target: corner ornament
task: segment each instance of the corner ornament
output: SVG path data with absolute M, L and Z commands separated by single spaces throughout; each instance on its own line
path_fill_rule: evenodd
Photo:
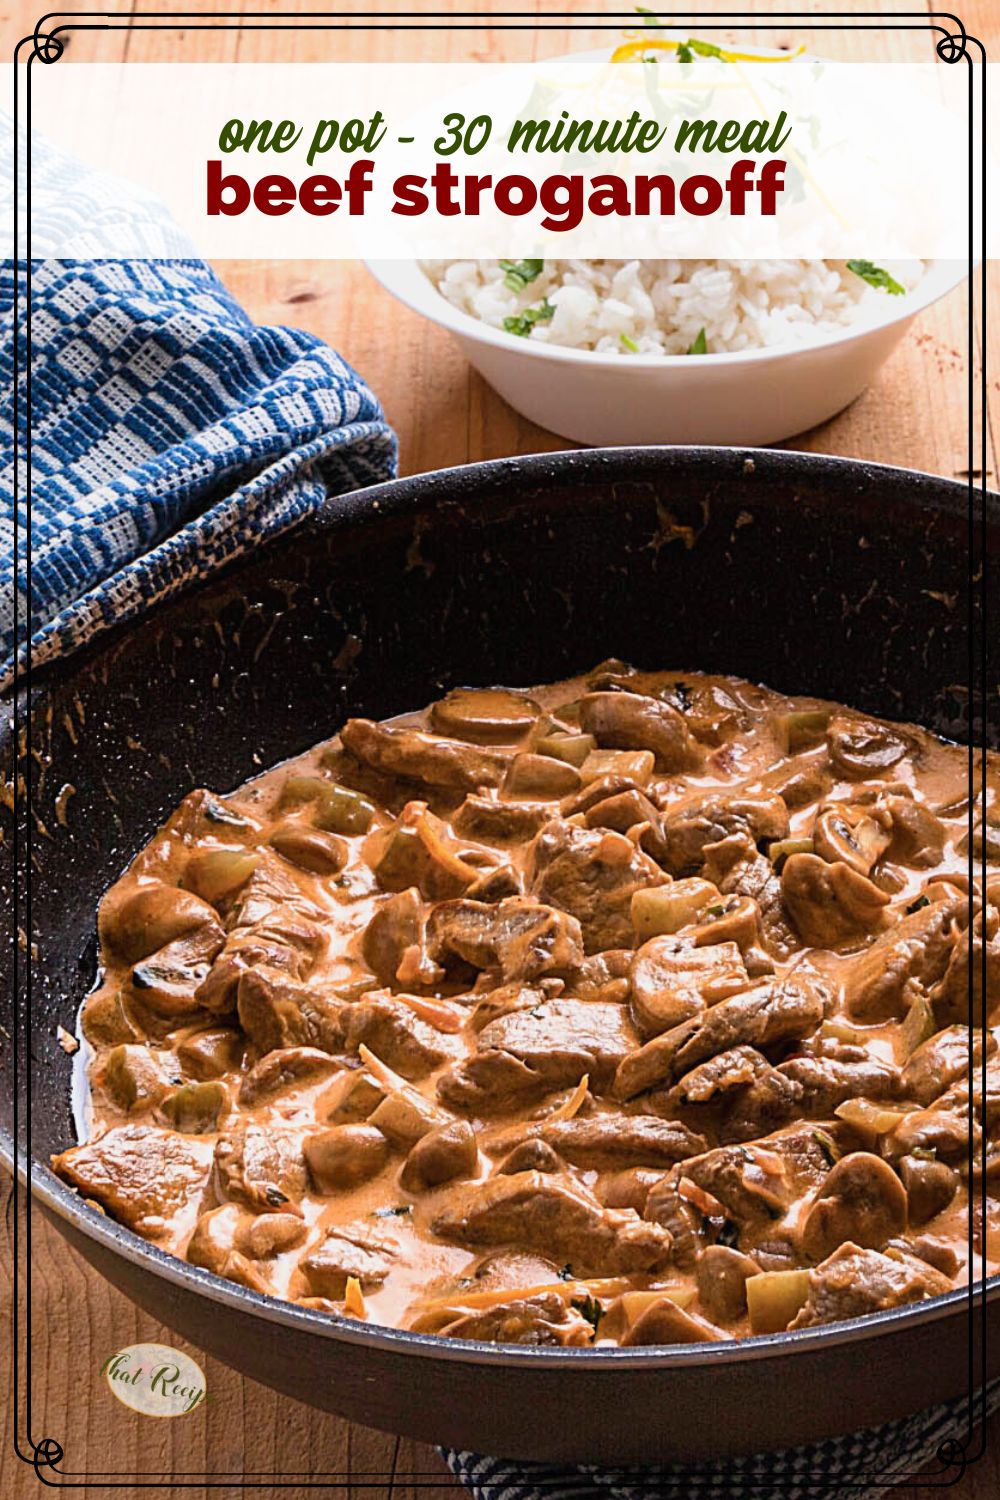
M 936 44 L 935 50 L 939 58 L 946 63 L 952 64 L 968 57 L 968 38 L 964 24 L 959 18 L 953 15 L 941 18 L 957 25 L 958 29 L 957 33 L 946 33 Z
M 29 62 L 37 60 L 45 64 L 55 63 L 63 54 L 65 47 L 64 41 L 54 34 L 50 34 L 40 31 L 41 20 L 32 35 L 32 50 L 29 56 Z

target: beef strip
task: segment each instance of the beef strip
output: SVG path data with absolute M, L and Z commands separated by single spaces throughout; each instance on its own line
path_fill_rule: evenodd
M 821 1133 L 816 1126 L 796 1124 L 749 1143 L 723 1145 L 675 1166 L 649 1192 L 644 1217 L 670 1225 L 680 1198 L 683 1202 L 685 1180 L 695 1185 L 719 1205 L 719 1220 L 728 1219 L 738 1229 L 739 1248 L 746 1253 L 775 1237 L 776 1227 L 798 1198 L 822 1184 L 830 1170 L 829 1141 L 838 1149 L 850 1136 L 841 1121 L 823 1122 Z M 705 1221 L 714 1218 L 699 1203 L 694 1206 Z
M 289 980 L 286 974 L 261 963 L 242 973 L 237 984 L 237 1012 L 241 1026 L 261 1054 L 280 1048 L 303 1046 L 333 1053 L 343 1045 L 342 1006 L 327 995 Z
M 456 1041 L 419 1018 L 402 1002 L 377 991 L 344 1008 L 342 1018 L 347 1049 L 356 1051 L 363 1043 L 379 1058 L 404 1077 L 411 1080 L 422 1078 L 457 1054 Z
M 444 901 L 434 908 L 428 924 L 428 943 L 433 959 L 447 964 L 448 958 L 456 958 L 478 969 L 498 969 L 502 982 L 530 980 L 553 971 L 570 969 L 579 964 L 583 956 L 580 927 L 575 918 L 529 897 L 512 897 L 493 905 L 468 900 Z
M 613 949 L 586 957 L 578 966 L 565 972 L 566 987 L 574 997 L 588 1001 L 597 1000 L 623 1003 L 629 992 L 629 975 L 633 955 L 630 949 Z
M 666 877 L 652 859 L 620 833 L 580 828 L 558 819 L 546 825 L 534 841 L 532 865 L 532 891 L 535 896 L 579 920 L 586 952 L 590 954 L 618 947 L 633 947 L 635 939 L 631 916 L 631 898 L 637 890 L 665 883 Z
M 894 1099 L 900 1094 L 900 1073 L 896 1065 L 862 1051 L 859 1059 L 808 1056 L 794 1057 L 778 1065 L 777 1072 L 798 1085 L 798 1107 L 801 1114 L 813 1118 L 831 1114 L 844 1100 L 861 1097 L 881 1101 Z
M 940 1295 L 952 1289 L 949 1279 L 920 1259 L 896 1251 L 890 1255 L 871 1249 L 863 1249 L 849 1242 L 842 1245 L 817 1267 L 809 1272 L 809 1290 L 806 1302 L 788 1328 L 795 1329 L 825 1324 L 882 1311 Z
M 661 828 L 665 851 L 664 864 L 676 878 L 700 873 L 704 865 L 708 847 L 736 834 L 744 835 L 752 845 L 781 840 L 788 836 L 788 811 L 781 797 L 776 795 L 731 795 L 716 792 L 704 793 L 699 792 L 671 805 L 663 816 Z
M 341 730 L 341 742 L 358 760 L 384 774 L 424 783 L 429 786 L 472 792 L 482 787 L 499 786 L 511 757 L 510 751 L 471 745 L 464 741 L 433 735 L 412 729 L 382 725 L 366 719 L 350 719 Z
M 148 1125 L 126 1125 L 106 1131 L 102 1136 L 52 1157 L 53 1170 L 85 1197 L 94 1200 L 117 1219 L 150 1239 L 166 1238 L 175 1217 L 197 1201 L 203 1194 L 211 1167 L 212 1143 Z
M 957 1021 L 965 1025 L 981 1026 L 994 1024 L 1000 1014 L 1000 914 L 995 906 L 990 905 L 975 915 L 972 923 L 957 939 L 945 973 L 932 995 L 936 1015 L 943 1022 Z
M 486 1182 L 453 1190 L 433 1221 L 432 1230 L 444 1240 L 472 1247 L 512 1245 L 570 1263 L 577 1277 L 656 1270 L 668 1261 L 670 1246 L 670 1235 L 660 1226 L 643 1222 L 632 1210 L 606 1210 L 574 1179 L 531 1171 L 494 1177 Z
M 902 1072 L 901 1089 L 903 1096 L 926 1106 L 938 1099 L 958 1080 L 966 1074 L 970 1063 L 970 1040 L 968 1027 L 952 1025 L 935 1034 L 913 1051 Z M 997 1051 L 997 1042 L 991 1032 L 973 1038 L 972 1061 L 978 1072 L 984 1055 L 991 1058 Z
M 434 1330 L 451 1338 L 537 1347 L 579 1347 L 589 1345 L 593 1340 L 594 1328 L 567 1300 L 556 1293 L 544 1293 L 528 1298 L 516 1298 L 481 1311 L 469 1312 Z
M 289 1092 L 312 1086 L 343 1070 L 345 1063 L 321 1050 L 310 1047 L 293 1046 L 270 1051 L 243 1076 L 237 1099 L 240 1105 L 251 1107 L 264 1105 Z
M 782 885 L 770 860 L 759 853 L 745 834 L 734 834 L 707 848 L 702 876 L 715 884 L 723 895 L 736 895 L 752 898 L 758 907 L 760 932 L 764 948 L 773 959 L 785 961 L 801 946 L 788 918 L 782 895 Z
M 622 1062 L 616 1073 L 614 1089 L 616 1096 L 625 1100 L 665 1082 L 676 1081 L 693 1067 L 720 1052 L 744 1043 L 760 1049 L 807 1035 L 821 1022 L 828 995 L 822 983 L 814 977 L 801 974 L 766 984 L 739 993 L 646 1043 Z
M 528 1010 L 514 1010 L 489 1023 L 479 1034 L 476 1054 L 444 1075 L 438 1085 L 439 1098 L 457 1108 L 490 1113 L 541 1097 L 546 1093 L 578 1082 L 587 1073 L 593 1090 L 605 1087 L 636 1041 L 621 1005 L 555 999 Z
M 519 1142 L 537 1139 L 557 1153 L 562 1160 L 576 1167 L 605 1171 L 631 1167 L 667 1167 L 706 1150 L 708 1142 L 679 1122 L 646 1115 L 594 1114 L 586 1117 L 516 1126 L 491 1140 L 487 1149 L 495 1158 L 515 1148 Z
M 363 1291 L 372 1291 L 383 1284 L 390 1272 L 398 1247 L 390 1237 L 362 1224 L 354 1225 L 350 1224 L 329 1229 L 319 1243 L 300 1259 L 299 1269 L 312 1294 L 337 1300 L 345 1295 L 348 1278 L 355 1278 Z
M 501 800 L 483 795 L 469 794 L 451 821 L 455 831 L 465 837 L 503 845 L 530 840 L 552 816 L 552 807 L 544 801 L 527 801 Z
M 301 1134 L 293 1128 L 274 1124 L 264 1125 L 251 1122 L 236 1125 L 219 1136 L 215 1149 L 215 1171 L 219 1199 L 241 1203 L 257 1212 L 301 1212 L 297 1206 L 308 1187 L 308 1174 L 302 1147 Z
M 844 1001 L 849 1014 L 861 1021 L 870 1023 L 901 1017 L 916 994 L 926 994 L 944 977 L 954 946 L 957 929 L 968 921 L 968 902 L 964 894 L 933 902 L 901 918 L 850 964 L 843 982 Z

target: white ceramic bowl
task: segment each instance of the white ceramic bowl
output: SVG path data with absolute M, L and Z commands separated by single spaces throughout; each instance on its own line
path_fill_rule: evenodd
M 516 411 L 560 436 L 589 445 L 672 444 L 766 445 L 797 434 L 835 415 L 862 392 L 907 331 L 916 315 L 960 283 L 968 272 L 965 262 L 933 261 L 917 287 L 903 298 L 886 297 L 885 321 L 854 326 L 805 346 L 784 346 L 694 357 L 603 354 L 555 346 L 517 337 L 487 325 L 453 306 L 436 288 L 415 260 L 370 260 L 365 263 L 380 283 L 404 304 L 450 331 L 472 365 Z

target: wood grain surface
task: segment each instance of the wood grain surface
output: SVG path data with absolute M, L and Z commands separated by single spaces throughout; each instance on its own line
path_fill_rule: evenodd
M 155 1421 L 133 1414 L 113 1398 L 98 1373 L 109 1353 L 130 1343 L 173 1337 L 99 1278 L 35 1214 L 31 1257 L 32 1317 L 21 1307 L 21 1343 L 31 1347 L 31 1436 L 56 1438 L 65 1451 L 57 1484 L 67 1487 L 95 1475 L 85 1493 L 106 1496 L 138 1493 L 138 1483 L 157 1481 L 159 1494 L 305 1497 L 305 1476 L 347 1472 L 351 1479 L 328 1488 L 401 1499 L 418 1494 L 440 1500 L 459 1492 L 433 1449 L 338 1420 L 275 1394 L 194 1351 L 206 1371 L 211 1403 L 176 1421 Z M 317 333 L 340 351 L 377 390 L 400 437 L 402 472 L 417 472 L 483 458 L 568 446 L 515 414 L 470 370 L 445 334 L 399 306 L 354 263 L 229 261 L 216 269 L 255 320 L 291 324 Z M 280 32 L 190 22 L 185 30 L 164 20 L 171 0 L 114 0 L 101 8 L 75 5 L 74 10 L 127 23 L 120 29 L 72 33 L 62 65 L 87 61 L 517 60 L 606 44 L 609 32 L 592 29 L 594 11 L 614 12 L 589 0 L 556 8 L 527 1 L 520 8 L 539 17 L 536 31 L 506 30 L 497 5 L 475 0 L 433 0 L 419 9 L 457 18 L 435 31 L 366 30 L 355 21 L 339 32 L 298 29 Z M 784 446 L 852 456 L 963 478 L 970 467 L 965 396 L 968 294 L 963 288 L 923 315 L 871 388 L 839 417 Z M 885 18 L 921 12 L 919 1 L 813 3 L 760 0 L 743 6 L 759 23 L 732 30 L 745 40 L 773 43 L 809 34 L 795 21 L 764 31 L 768 18 L 793 11 L 818 19 L 824 9 L 845 13 L 878 9 Z M 844 59 L 928 60 L 925 30 L 814 33 L 815 50 Z M 1000 355 L 996 331 L 997 266 L 989 266 L 989 381 L 984 445 L 977 443 L 970 465 L 995 487 Z M 0 1500 L 41 1495 L 44 1484 L 12 1451 L 15 1429 L 24 1447 L 25 1411 L 14 1413 L 11 1382 L 2 1383 L 6 1437 L 0 1457 Z M 956 1500 L 992 1500 L 1000 1494 L 1000 1417 L 987 1426 L 984 1457 L 948 1492 Z M 11 1355 L 13 1188 L 4 1177 L 0 1267 L 3 1355 Z M 283 18 L 315 8 L 308 2 L 183 0 L 184 9 L 235 18 L 242 12 Z M 1000 0 L 980 0 L 957 9 L 994 58 L 1000 43 Z M 7 47 L 31 31 L 46 7 L 16 1 L 1 16 Z M 702 0 L 698 14 L 733 12 L 732 0 Z M 407 8 L 395 2 L 377 9 L 386 26 Z M 914 1500 L 929 1490 L 912 1486 L 897 1491 L 900 1500 Z M 362 8 L 341 0 L 340 13 L 357 18 Z M 457 19 L 461 12 L 490 21 L 474 27 Z M 283 1482 L 259 1488 L 261 1474 L 281 1475 Z M 686 25 L 692 13 L 670 10 L 670 20 Z M 23 1346 L 19 1354 L 22 1396 L 26 1386 Z

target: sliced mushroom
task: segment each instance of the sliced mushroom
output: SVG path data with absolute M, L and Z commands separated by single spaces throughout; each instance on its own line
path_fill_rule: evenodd
M 828 864 L 816 855 L 796 854 L 787 859 L 781 878 L 781 889 L 783 901 L 802 940 L 811 946 L 835 948 L 854 941 L 877 926 L 890 898 L 863 875 L 843 862 Z
M 181 936 L 204 924 L 218 930 L 218 919 L 214 908 L 193 893 L 161 882 L 137 887 L 113 887 L 100 907 L 99 936 L 103 947 L 131 964 L 136 964 Z
M 272 833 L 269 840 L 271 847 L 287 861 L 298 867 L 318 875 L 335 875 L 344 867 L 348 856 L 348 847 L 340 837 L 333 833 L 310 827 L 303 823 L 292 820 L 280 825 Z
M 380 1130 L 368 1124 L 342 1124 L 314 1134 L 305 1141 L 303 1150 L 312 1180 L 321 1193 L 331 1193 L 355 1187 L 377 1175 L 387 1163 L 390 1155 L 389 1143 Z
M 899 1174 L 907 1193 L 910 1222 L 915 1225 L 926 1223 L 949 1205 L 957 1192 L 958 1176 L 950 1166 L 929 1156 L 908 1155 L 902 1158 L 898 1165 Z
M 710 1316 L 722 1322 L 731 1322 L 744 1315 L 747 1309 L 747 1280 L 760 1273 L 760 1268 L 752 1258 L 733 1248 L 717 1244 L 706 1247 L 699 1257 L 696 1267 L 696 1278 L 701 1305 Z
M 906 756 L 910 748 L 906 741 L 895 729 L 880 721 L 845 712 L 834 714 L 826 730 L 829 757 L 835 768 L 848 779 L 864 780 L 882 775 Z
M 687 1312 L 665 1295 L 652 1302 L 635 1320 L 620 1341 L 622 1347 L 649 1345 L 674 1345 L 716 1341 L 726 1338 L 724 1332 L 696 1314 Z
M 151 1108 L 159 1102 L 178 1081 L 176 1067 L 170 1054 L 155 1054 L 149 1047 L 139 1044 L 123 1044 L 113 1048 L 106 1057 L 101 1074 L 101 1082 L 112 1101 L 125 1112 L 136 1113 Z
M 881 1249 L 893 1236 L 903 1233 L 907 1223 L 907 1195 L 902 1183 L 890 1166 L 879 1157 L 867 1152 L 855 1152 L 841 1158 L 830 1172 L 806 1216 L 802 1229 L 802 1248 L 814 1262 L 822 1261 L 842 1244 L 850 1241 L 864 1248 Z
M 417 1192 L 458 1178 L 474 1176 L 478 1157 L 475 1131 L 467 1121 L 456 1120 L 421 1137 L 412 1147 L 400 1175 L 401 1186 L 408 1192 Z
M 632 692 L 591 692 L 580 700 L 580 719 L 583 730 L 593 735 L 601 745 L 624 750 L 646 750 L 653 753 L 661 769 L 670 772 L 699 766 L 704 755 L 681 714 L 667 703 Z
M 891 840 L 891 819 L 885 809 L 856 807 L 846 804 L 829 804 L 818 813 L 813 832 L 814 853 L 831 863 L 841 861 L 864 876 L 868 875 L 877 861 L 888 848 Z
M 305 1221 L 296 1215 L 285 1213 L 274 1213 L 254 1217 L 240 1226 L 237 1235 L 237 1242 L 246 1255 L 256 1260 L 268 1259 L 302 1243 L 308 1231 Z
M 257 1292 L 267 1293 L 271 1288 L 265 1274 L 251 1263 L 236 1247 L 236 1241 L 245 1218 L 243 1211 L 236 1204 L 227 1204 L 204 1213 L 199 1219 L 187 1247 L 187 1260 L 192 1264 L 213 1272 Z
M 518 739 L 530 729 L 540 714 L 540 707 L 526 695 L 503 688 L 471 689 L 455 688 L 432 707 L 430 716 L 433 728 L 441 734 L 478 743 L 509 743 Z

